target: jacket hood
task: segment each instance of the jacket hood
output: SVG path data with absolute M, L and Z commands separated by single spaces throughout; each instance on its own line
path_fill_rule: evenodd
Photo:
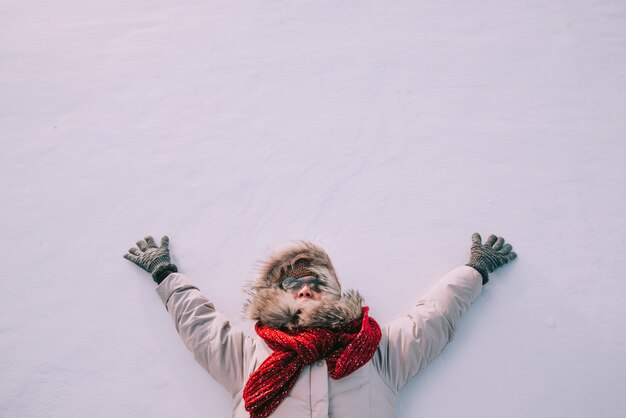
M 276 328 L 314 327 L 333 328 L 358 318 L 362 315 L 363 300 L 360 294 L 353 290 L 343 293 L 333 265 L 327 253 L 320 247 L 310 242 L 298 241 L 275 251 L 262 264 L 257 277 L 248 287 L 249 298 L 244 307 L 246 317 Z M 279 284 L 293 271 L 304 269 L 322 281 L 321 300 L 301 302 L 294 299 L 293 295 L 283 290 Z

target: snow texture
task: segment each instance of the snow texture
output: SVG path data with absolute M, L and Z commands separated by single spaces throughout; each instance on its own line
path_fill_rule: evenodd
M 497 272 L 463 321 L 455 339 L 435 362 L 403 391 L 398 402 L 398 417 L 622 417 L 626 408 L 626 279 L 623 266 L 626 249 L 626 2 L 618 0 L 404 1 L 234 1 L 6 0 L 0 3 L 0 124 L 2 147 L 0 162 L 3 285 L 0 294 L 0 417 L 230 417 L 230 396 L 197 365 L 180 340 L 149 276 L 122 258 L 122 253 L 146 234 L 170 236 L 176 262 L 236 325 L 251 329 L 241 317 L 242 286 L 253 277 L 258 261 L 274 247 L 293 239 L 310 239 L 329 250 L 345 288 L 359 288 L 380 323 L 401 315 L 443 274 L 467 260 L 472 231 L 501 234 L 516 247 L 519 259 Z

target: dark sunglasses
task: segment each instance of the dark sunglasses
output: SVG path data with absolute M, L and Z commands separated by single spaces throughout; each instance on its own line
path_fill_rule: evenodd
M 299 291 L 306 283 L 309 287 L 312 291 L 319 292 L 321 291 L 323 284 L 321 280 L 315 277 L 291 278 L 290 277 L 285 279 L 281 282 L 281 288 L 286 291 L 292 292 Z

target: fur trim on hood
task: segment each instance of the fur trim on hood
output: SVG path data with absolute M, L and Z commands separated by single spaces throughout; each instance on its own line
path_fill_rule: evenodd
M 309 242 L 299 241 L 273 253 L 263 264 L 256 280 L 250 284 L 248 290 L 249 298 L 244 307 L 246 317 L 275 328 L 313 327 L 332 328 L 336 327 L 361 317 L 362 313 L 363 300 L 360 294 L 352 289 L 342 294 L 341 287 L 330 259 L 325 251 L 321 247 Z M 322 299 L 318 301 L 298 301 L 289 293 L 283 290 L 280 286 L 282 281 L 295 266 L 304 266 L 322 281 Z

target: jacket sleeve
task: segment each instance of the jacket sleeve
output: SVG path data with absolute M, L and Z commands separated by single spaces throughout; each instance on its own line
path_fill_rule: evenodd
M 173 319 L 177 330 L 188 349 L 193 353 L 196 360 L 215 379 L 232 394 L 237 393 L 243 386 L 247 377 L 248 366 L 255 349 L 255 343 L 253 339 L 247 336 L 240 330 L 232 327 L 229 321 L 216 310 L 214 306 L 184 274 L 171 273 L 157 288 L 157 292 Z
M 382 329 L 382 338 L 377 352 L 373 359 L 376 366 L 389 387 L 396 392 L 438 355 L 452 338 L 462 315 L 466 312 L 469 306 L 480 294 L 482 287 L 482 276 L 471 267 L 463 266 L 453 270 L 438 282 L 413 308 L 407 315 L 392 322 Z

